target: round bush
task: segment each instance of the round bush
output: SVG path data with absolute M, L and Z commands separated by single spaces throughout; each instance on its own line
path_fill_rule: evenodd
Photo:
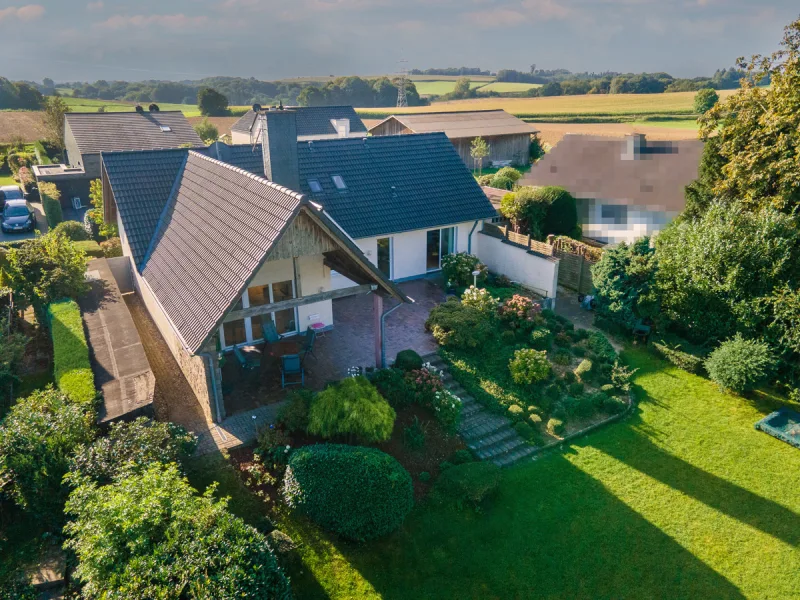
M 739 333 L 733 338 L 727 340 L 714 350 L 706 361 L 705 365 L 711 379 L 717 383 L 721 388 L 740 393 L 751 390 L 768 379 L 775 369 L 775 359 L 767 344 L 759 341 L 745 339 Z
M 585 359 L 581 361 L 581 362 L 575 370 L 574 373 L 577 379 L 583 382 L 593 368 L 593 364 L 591 360 Z
M 522 178 L 522 173 L 518 170 L 512 167 L 503 167 L 493 176 L 498 177 L 505 177 L 510 179 L 515 182 Z
M 413 490 L 411 476 L 394 458 L 376 449 L 356 446 L 323 444 L 303 447 L 292 453 L 284 476 L 282 492 L 285 500 L 290 507 L 306 515 L 325 529 L 352 540 L 367 541 L 389 534 L 400 526 L 413 507 Z
M 510 418 L 516 419 L 520 419 L 524 418 L 525 411 L 521 406 L 517 404 L 512 404 L 508 409 L 508 414 Z
M 480 310 L 464 305 L 454 297 L 437 306 L 432 309 L 426 322 L 426 327 L 441 346 L 457 349 L 470 349 L 480 347 L 492 337 L 494 333 L 491 321 Z
M 531 334 L 531 344 L 534 349 L 539 350 L 548 350 L 552 343 L 552 337 L 549 329 L 542 327 L 537 327 Z
M 399 352 L 397 355 L 394 367 L 405 371 L 409 371 L 421 369 L 423 364 L 422 358 L 420 356 L 417 352 L 411 349 L 407 349 Z
M 339 436 L 354 437 L 365 443 L 385 441 L 390 438 L 394 425 L 396 414 L 394 410 L 373 385 L 364 377 L 350 377 L 330 386 L 318 394 L 311 404 L 308 415 L 308 433 L 326 438 Z
M 54 228 L 52 233 L 57 234 L 62 234 L 72 241 L 84 241 L 89 240 L 89 234 L 84 228 L 82 224 L 77 221 L 63 221 Z
M 541 416 L 535 413 L 529 415 L 528 419 L 529 421 L 532 425 L 536 425 L 541 424 L 542 420 Z
M 510 190 L 514 187 L 514 181 L 509 177 L 502 175 L 498 173 L 493 176 L 490 182 L 489 186 L 497 189 Z
M 565 430 L 565 424 L 562 420 L 555 418 L 551 418 L 548 422 L 546 427 L 548 432 L 553 435 L 560 436 Z
M 546 379 L 551 374 L 551 366 L 546 356 L 546 352 L 529 349 L 521 349 L 514 352 L 514 356 L 509 363 L 509 368 L 513 381 L 518 384 L 527 385 Z

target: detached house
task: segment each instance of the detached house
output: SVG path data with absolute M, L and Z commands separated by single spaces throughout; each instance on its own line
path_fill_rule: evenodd
M 698 177 L 699 166 L 704 143 L 695 140 L 673 141 L 648 141 L 643 134 L 630 135 L 623 139 L 568 134 L 523 177 L 519 185 L 560 186 L 568 190 L 577 200 L 578 215 L 584 236 L 605 243 L 629 242 L 641 237 L 654 235 L 668 225 L 685 207 L 684 187 Z
M 296 116 L 297 139 L 301 141 L 353 137 L 361 138 L 367 135 L 367 129 L 352 106 L 321 106 L 317 107 L 291 107 Z M 260 141 L 259 113 L 251 109 L 231 127 L 231 138 L 233 144 L 251 144 Z M 257 104 L 253 108 L 260 108 Z

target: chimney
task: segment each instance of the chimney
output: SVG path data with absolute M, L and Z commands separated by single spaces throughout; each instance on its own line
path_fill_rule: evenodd
M 296 122 L 296 112 L 289 110 L 268 109 L 261 112 L 258 116 L 260 128 L 260 139 L 262 147 L 265 178 L 294 191 L 300 192 Z
M 626 143 L 625 150 L 621 156 L 622 160 L 639 160 L 642 155 L 642 150 L 646 145 L 645 134 L 635 133 L 633 134 L 626 135 Z

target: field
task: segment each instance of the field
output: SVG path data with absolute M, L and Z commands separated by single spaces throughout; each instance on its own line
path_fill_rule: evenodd
M 418 93 L 423 96 L 435 95 L 440 96 L 452 92 L 455 87 L 455 81 L 449 80 L 433 80 L 427 81 L 414 81 L 414 83 Z M 482 82 L 472 81 L 470 85 L 471 89 L 480 88 L 485 84 Z
M 637 371 L 635 378 L 638 405 L 633 416 L 538 460 L 507 470 L 496 498 L 480 514 L 432 504 L 419 505 L 399 532 L 379 542 L 362 545 L 345 544 L 303 520 L 287 519 L 279 526 L 299 542 L 304 571 L 293 576 L 297 598 L 454 598 L 689 599 L 798 598 L 797 577 L 800 570 L 800 451 L 753 429 L 753 424 L 780 402 L 764 395 L 749 400 L 721 393 L 712 382 L 677 369 L 642 350 L 628 351 L 624 357 Z
M 43 137 L 46 133 L 42 119 L 42 113 L 31 111 L 0 111 L 0 143 L 7 143 L 12 141 L 16 137 L 21 135 L 26 142 L 32 142 Z
M 542 84 L 523 83 L 505 82 L 494 82 L 480 88 L 481 93 L 482 92 L 513 93 L 527 92 L 530 89 L 541 87 Z

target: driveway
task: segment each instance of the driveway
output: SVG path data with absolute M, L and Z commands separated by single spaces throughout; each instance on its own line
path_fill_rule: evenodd
M 30 202 L 36 216 L 36 222 L 38 231 L 43 234 L 48 231 L 48 227 L 41 203 Z M 0 243 L 5 242 L 10 242 L 34 238 L 37 232 L 13 233 L 9 234 L 0 230 Z

